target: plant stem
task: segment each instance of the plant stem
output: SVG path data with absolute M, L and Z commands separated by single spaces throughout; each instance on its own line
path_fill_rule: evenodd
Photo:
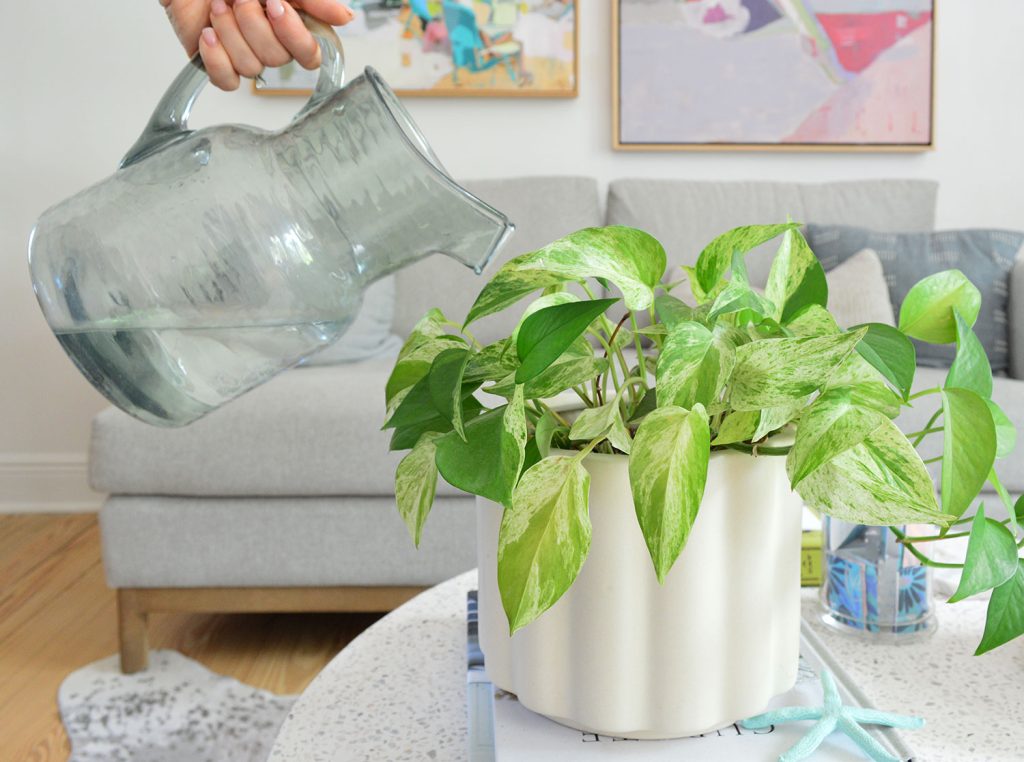
M 942 460 L 943 456 L 935 456 L 935 457 L 923 460 L 922 462 L 925 464 L 929 464 L 939 462 Z
M 581 461 L 587 455 L 601 442 L 606 439 L 603 435 L 592 440 L 574 457 Z
M 923 438 L 925 436 L 936 433 L 940 433 L 944 431 L 944 427 L 931 427 L 933 428 L 928 428 L 918 431 L 909 433 L 905 435 L 908 439 L 914 437 L 919 437 Z
M 927 431 L 931 429 L 936 421 L 942 413 L 942 409 L 940 407 L 932 416 L 922 431 Z M 923 440 L 926 434 L 918 431 L 917 438 L 912 442 L 912 446 L 917 447 Z M 908 440 L 912 435 L 908 435 Z
M 639 325 L 634 312 L 629 312 L 631 325 L 634 335 L 634 339 L 638 360 L 638 365 L 641 371 L 641 380 L 644 390 L 647 391 L 646 372 L 646 360 L 642 345 L 641 336 L 639 332 Z
M 935 568 L 963 568 L 964 564 L 955 564 L 938 562 L 926 556 L 915 548 L 912 542 L 907 542 L 907 538 L 904 532 L 896 527 L 890 526 L 889 528 L 897 538 L 900 543 L 904 544 L 908 551 L 923 564 Z
M 928 389 L 926 389 L 910 395 L 907 399 L 908 402 L 913 400 L 927 395 L 941 392 L 941 388 L 936 386 Z
M 562 416 L 557 412 L 544 403 L 539 400 L 535 402 L 545 411 L 551 414 L 558 422 L 571 429 L 571 424 Z
M 590 397 L 586 393 L 585 388 L 581 386 L 577 386 L 572 388 L 573 390 L 587 406 L 592 407 L 595 405 L 594 404 Z
M 968 536 L 972 533 L 969 531 L 951 533 L 944 535 L 932 535 L 922 536 L 906 537 L 899 541 L 904 544 L 911 543 L 920 543 L 937 541 L 952 538 Z
M 789 446 L 776 447 L 766 446 L 757 446 L 740 443 L 731 443 L 723 446 L 726 448 L 739 451 L 754 455 L 783 456 L 788 454 L 792 448 Z

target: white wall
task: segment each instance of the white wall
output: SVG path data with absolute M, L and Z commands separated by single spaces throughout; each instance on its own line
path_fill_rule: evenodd
M 71 366 L 48 331 L 29 288 L 24 247 L 34 220 L 44 208 L 110 173 L 139 132 L 161 92 L 184 62 L 158 4 L 152 0 L 80 0 L 59 3 L 5 2 L 5 40 L 0 60 L 0 333 L 0 509 L 81 507 L 98 502 L 83 486 L 89 419 L 104 403 Z M 939 10 L 937 53 L 937 151 L 925 154 L 623 154 L 610 150 L 610 1 L 581 0 L 581 94 L 576 100 L 410 100 L 409 107 L 450 171 L 461 177 L 536 174 L 591 174 L 605 181 L 618 176 L 663 176 L 702 179 L 762 179 L 821 180 L 901 176 L 934 178 L 941 182 L 939 226 L 999 226 L 1024 229 L 1024 79 L 1024 4 L 1018 0 L 942 0 Z M 300 103 L 293 99 L 259 99 L 245 91 L 232 94 L 206 92 L 197 110 L 196 125 L 235 120 L 273 127 L 285 123 Z

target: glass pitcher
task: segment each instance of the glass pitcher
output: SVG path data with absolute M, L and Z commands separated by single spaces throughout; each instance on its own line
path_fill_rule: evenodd
M 149 123 L 114 175 L 45 211 L 32 232 L 29 260 L 34 289 L 49 325 L 81 372 L 115 405 L 146 423 L 172 427 L 188 424 L 337 340 L 357 314 L 367 284 L 428 255 L 443 252 L 480 272 L 514 228 L 505 216 L 459 186 L 450 178 L 393 92 L 371 67 L 343 88 L 343 51 L 332 29 L 306 20 L 319 39 L 323 61 L 316 90 L 291 123 L 276 133 L 234 124 L 188 131 L 188 114 L 208 77 L 197 59 L 190 62 L 164 95 Z

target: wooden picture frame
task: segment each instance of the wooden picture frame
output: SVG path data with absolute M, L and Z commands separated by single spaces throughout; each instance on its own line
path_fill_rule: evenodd
M 570 51 L 570 61 L 566 62 L 550 57 L 533 57 L 529 55 L 529 40 L 521 41 L 521 48 L 526 54 L 521 68 L 533 81 L 513 86 L 511 65 L 507 63 L 490 64 L 486 70 L 477 73 L 455 65 L 453 57 L 448 65 L 457 74 L 461 71 L 462 84 L 428 87 L 403 87 L 401 76 L 397 76 L 394 61 L 375 60 L 364 51 L 353 51 L 355 31 L 347 26 L 337 28 L 348 58 L 350 79 L 367 66 L 374 66 L 400 97 L 460 98 L 469 97 L 494 98 L 574 98 L 578 96 L 579 82 L 579 0 L 532 0 L 532 4 L 516 1 L 517 13 L 525 13 L 522 8 L 529 5 L 529 12 L 558 5 L 567 6 L 560 17 L 551 19 L 563 27 L 570 27 L 563 36 L 564 44 Z M 413 18 L 409 0 L 403 0 L 398 8 L 383 8 L 397 14 L 398 30 L 402 35 L 398 54 L 403 66 L 411 66 L 417 54 L 414 46 L 418 43 L 425 49 L 425 41 L 415 36 L 419 21 Z M 310 96 L 316 73 L 300 74 L 302 85 L 295 87 L 280 87 L 279 70 L 268 70 L 264 75 L 264 83 L 253 82 L 252 89 L 255 94 L 263 96 Z M 389 5 L 396 0 L 355 0 L 357 15 L 370 12 L 363 5 Z M 504 0 L 472 0 L 477 16 L 483 18 L 487 7 Z M 478 81 L 483 78 L 501 82 L 501 86 L 475 85 L 466 81 L 467 76 Z M 421 50 L 421 54 L 442 53 L 451 58 L 451 48 L 434 50 Z M 551 81 L 556 80 L 551 87 L 535 86 L 536 80 Z M 430 7 L 442 7 L 441 0 L 430 0 Z M 511 41 L 515 41 L 517 26 L 511 32 Z M 419 34 L 425 35 L 428 28 L 425 24 Z M 433 20 L 439 24 L 445 21 L 439 17 Z M 391 51 L 379 54 L 386 57 Z M 413 33 L 411 47 L 409 33 Z
M 865 141 L 739 140 L 717 139 L 679 141 L 660 139 L 637 140 L 623 125 L 625 107 L 622 100 L 624 82 L 623 69 L 623 22 L 622 6 L 631 0 L 611 0 L 612 94 L 612 123 L 613 149 L 621 151 L 751 151 L 915 153 L 935 150 L 935 0 L 893 0 L 894 4 L 901 1 L 910 6 L 928 5 L 927 56 L 928 84 L 918 95 L 927 98 L 927 105 L 924 110 L 927 126 L 922 141 L 871 142 Z M 750 3 L 758 6 L 775 5 L 774 0 L 728 0 L 733 3 Z M 795 0 L 802 6 L 813 4 L 814 0 Z M 687 0 L 695 6 L 712 0 Z M 701 68 L 702 72 L 707 73 L 707 68 Z

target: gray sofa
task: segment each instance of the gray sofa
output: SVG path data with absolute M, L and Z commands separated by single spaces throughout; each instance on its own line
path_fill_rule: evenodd
M 149 427 L 112 408 L 95 418 L 89 468 L 94 489 L 110 494 L 100 514 L 107 582 L 120 592 L 123 666 L 130 672 L 145 665 L 145 618 L 148 611 L 172 609 L 215 610 L 388 609 L 425 587 L 475 566 L 473 499 L 439 482 L 439 499 L 417 552 L 394 508 L 392 478 L 401 454 L 388 452 L 388 433 L 380 430 L 389 361 L 292 370 L 186 429 L 166 430 Z M 519 227 L 501 260 L 540 246 L 575 229 L 604 224 L 626 224 L 646 229 L 663 242 L 673 264 L 692 264 L 705 242 L 734 225 L 785 220 L 787 214 L 807 222 L 861 225 L 884 231 L 924 231 L 934 229 L 936 184 L 895 180 L 804 185 L 789 183 L 715 183 L 676 181 L 622 180 L 611 183 L 603 212 L 596 181 L 584 178 L 523 178 L 467 183 L 467 187 L 509 215 Z M 483 282 L 460 264 L 437 256 L 398 273 L 394 332 L 404 336 L 427 309 L 439 305 L 451 318 L 463 318 Z M 1004 377 L 996 380 L 995 399 L 1024 432 L 1024 382 Z M 1003 469 L 1009 490 L 1024 493 L 1024 446 Z M 1013 280 L 1013 324 L 1024 326 L 1024 264 L 1018 263 Z M 510 330 L 511 314 L 483 321 L 475 332 L 484 342 Z M 750 255 L 752 281 L 763 286 L 771 253 L 767 251 Z M 1024 330 L 1012 338 L 1013 368 L 1024 378 Z M 940 381 L 944 371 L 922 368 L 919 384 L 930 387 Z M 902 423 L 916 428 L 922 413 L 910 411 Z

